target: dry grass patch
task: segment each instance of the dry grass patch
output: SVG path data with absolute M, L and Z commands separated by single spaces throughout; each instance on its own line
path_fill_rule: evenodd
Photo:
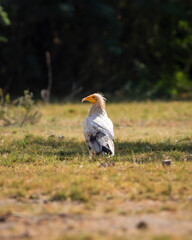
M 192 217 L 192 122 L 192 114 L 191 110 L 192 102 L 153 102 L 137 103 L 129 103 L 107 104 L 107 111 L 114 123 L 116 139 L 115 143 L 116 153 L 115 158 L 107 160 L 99 157 L 94 161 L 89 159 L 87 147 L 84 140 L 82 125 L 87 113 L 88 105 L 72 104 L 39 106 L 43 116 L 40 122 L 36 125 L 20 128 L 12 126 L 0 129 L 0 210 L 1 216 L 6 216 L 3 221 L 16 226 L 14 231 L 6 227 L 0 235 L 11 237 L 36 238 L 38 233 L 44 239 L 51 236 L 55 239 L 140 239 L 141 235 L 143 239 L 178 239 L 182 236 L 189 240 Z M 144 230 L 138 229 L 137 224 L 144 218 L 148 227 Z M 171 159 L 171 166 L 164 167 L 161 162 L 166 159 Z M 50 229 L 47 236 L 43 229 Z M 171 228 L 167 228 L 165 223 L 170 224 Z M 24 224 L 27 220 L 29 228 Z M 23 235 L 27 229 L 28 235 Z M 183 229 L 179 231 L 179 224 Z M 54 223 L 55 228 L 50 227 Z M 145 235 L 139 231 L 145 231 Z M 65 138 L 59 136 L 64 134 Z M 113 164 L 108 163 L 113 160 Z M 17 231 L 21 230 L 22 234 Z

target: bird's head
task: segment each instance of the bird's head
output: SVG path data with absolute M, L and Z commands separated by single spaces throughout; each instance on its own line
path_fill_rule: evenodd
M 99 105 L 103 108 L 105 108 L 105 104 L 106 98 L 103 98 L 105 97 L 101 94 L 99 93 L 95 93 L 93 94 L 92 94 L 82 99 L 82 102 L 87 101 L 93 104 L 98 103 L 98 105 Z
M 95 104 L 97 102 L 97 98 L 95 94 L 92 94 L 82 99 L 82 102 L 87 101 L 93 104 Z

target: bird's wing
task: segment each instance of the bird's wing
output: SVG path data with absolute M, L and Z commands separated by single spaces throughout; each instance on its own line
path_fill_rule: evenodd
M 108 136 L 110 137 L 108 138 L 114 139 L 113 124 L 111 120 L 105 115 L 103 116 L 104 115 L 99 116 L 101 115 L 97 116 L 92 116 L 88 117 L 85 121 L 84 128 L 84 132 L 86 139 L 90 138 L 90 136 L 94 136 L 99 132 L 101 132 Z
M 111 120 L 106 116 L 108 115 L 101 115 L 97 116 L 91 116 L 86 119 L 84 126 L 84 131 L 85 137 L 89 147 L 93 148 L 94 149 L 96 153 L 106 152 L 107 154 L 114 155 L 114 139 L 113 124 Z

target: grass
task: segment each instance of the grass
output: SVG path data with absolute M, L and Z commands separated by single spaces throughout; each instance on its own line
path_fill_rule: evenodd
M 184 221 L 192 221 L 192 120 L 192 102 L 134 102 L 130 103 L 107 104 L 107 111 L 114 124 L 116 156 L 111 161 L 98 157 L 95 161 L 89 159 L 87 147 L 84 140 L 83 131 L 83 122 L 86 117 L 89 104 L 41 105 L 40 110 L 43 115 L 42 120 L 37 125 L 27 126 L 23 128 L 12 127 L 0 127 L 0 215 L 7 213 L 14 213 L 27 214 L 31 216 L 42 216 L 48 214 L 55 217 L 59 214 L 66 214 L 75 220 L 78 215 L 82 217 L 77 223 L 82 223 L 85 216 L 90 216 L 90 220 L 84 223 L 84 233 L 74 225 L 65 236 L 53 234 L 60 230 L 59 219 L 55 220 L 55 229 L 50 233 L 51 239 L 140 239 L 142 234 L 141 230 L 131 232 L 121 231 L 117 228 L 115 234 L 110 227 L 106 227 L 106 231 L 98 229 L 96 222 L 94 230 L 90 235 L 88 223 L 98 218 L 104 221 L 107 216 L 114 217 L 119 221 L 123 218 L 132 217 L 134 222 L 136 217 L 149 216 L 155 216 L 159 218 L 163 212 L 166 217 L 172 219 L 174 226 L 176 220 L 182 222 L 185 230 L 179 234 L 177 230 L 161 232 L 161 229 L 154 230 L 147 229 L 146 239 L 179 239 L 181 236 L 190 239 L 189 229 L 185 227 Z M 164 167 L 161 162 L 166 159 L 172 159 L 172 165 Z M 10 237 L 14 230 L 6 230 L 5 233 Z M 100 163 L 114 161 L 114 165 Z M 59 136 L 64 134 L 65 138 Z M 47 228 L 46 222 L 43 226 Z M 34 231 L 38 231 L 37 226 Z

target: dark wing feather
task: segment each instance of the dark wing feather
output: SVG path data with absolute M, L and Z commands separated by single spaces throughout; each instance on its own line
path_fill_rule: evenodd
M 97 140 L 96 136 L 98 135 L 95 136 L 91 136 L 90 139 L 90 141 L 94 150 L 96 154 L 100 154 L 102 150 L 102 147 Z
M 113 156 L 114 154 L 114 144 L 113 139 L 112 139 L 108 136 L 103 133 L 99 132 L 97 132 L 95 136 L 91 136 L 90 139 L 90 141 L 93 147 L 95 152 L 97 153 L 95 154 L 100 154 L 101 152 L 106 156 L 111 156 L 109 155 Z

